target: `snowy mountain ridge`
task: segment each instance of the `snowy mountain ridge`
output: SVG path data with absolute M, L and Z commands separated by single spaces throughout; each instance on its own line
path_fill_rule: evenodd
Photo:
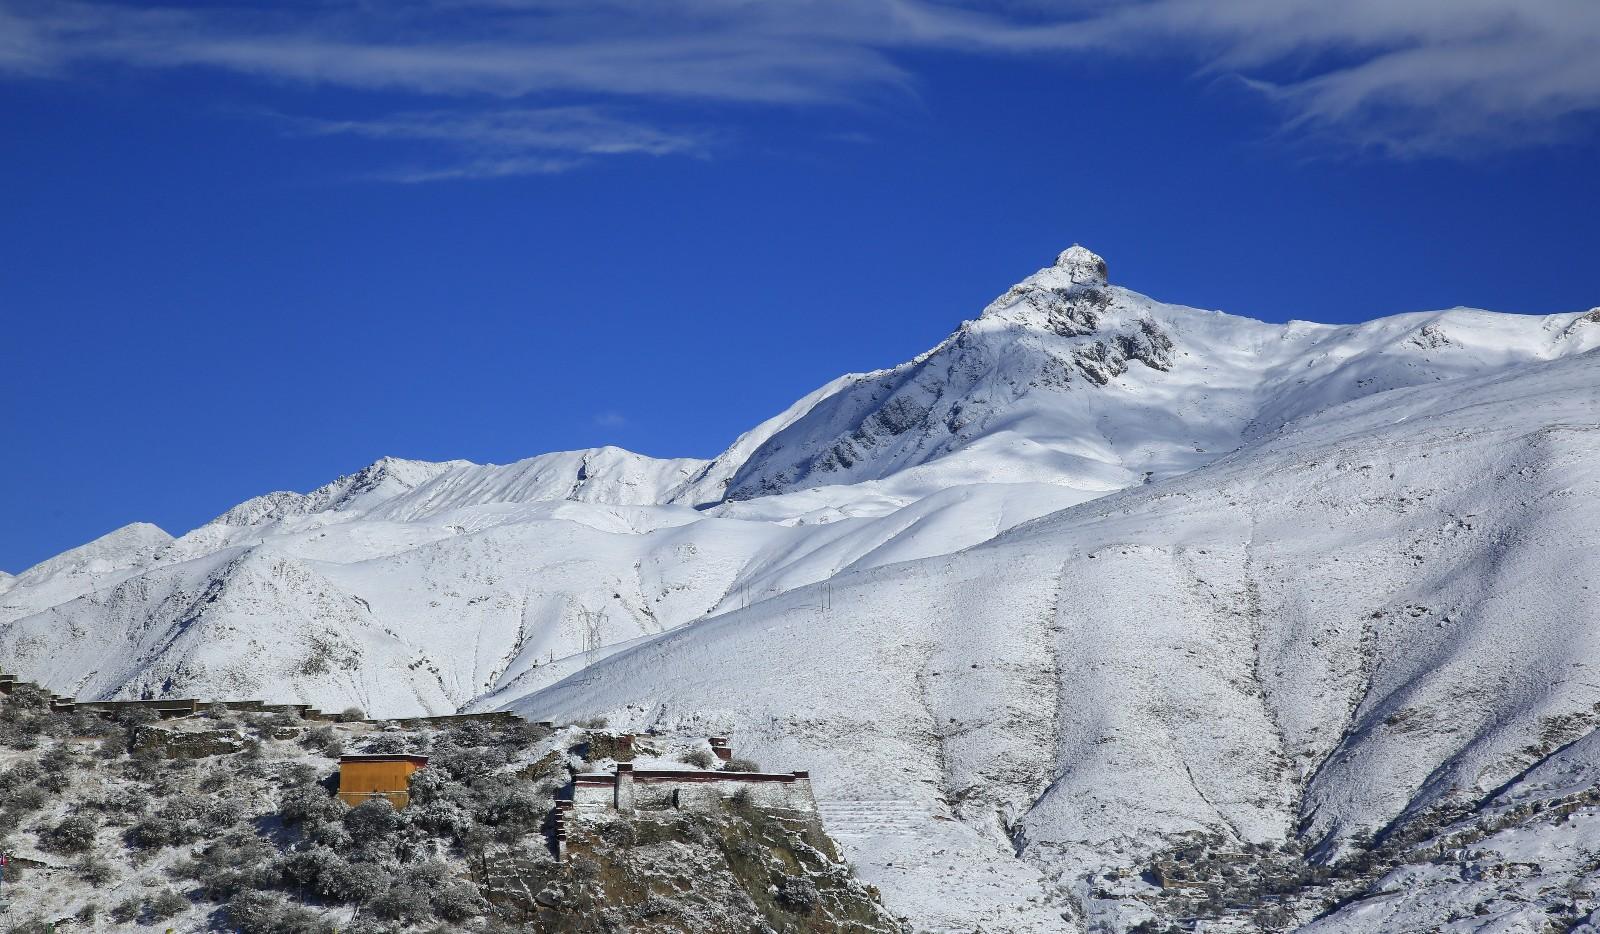
M 1600 685 L 1590 676 L 1600 625 L 1600 354 L 1587 352 L 1537 366 L 1371 395 L 1301 421 L 1176 479 L 1134 487 L 1039 518 L 961 552 L 839 574 L 816 584 L 643 641 L 537 690 L 510 689 L 479 702 L 541 718 L 603 715 L 628 730 L 689 725 L 734 736 L 755 757 L 804 762 L 837 812 L 912 814 L 913 834 L 881 819 L 852 844 L 851 857 L 891 904 L 929 930 L 1118 931 L 1197 918 L 1222 930 L 1390 932 L 1592 930 L 1600 916 L 1591 863 L 1600 841 Z
M 274 492 L 245 502 L 174 541 L 151 525 L 130 526 L 29 569 L 0 587 L 0 645 L 23 674 L 91 695 L 210 690 L 219 664 L 239 689 L 276 685 L 330 708 L 353 701 L 405 711 L 449 709 L 595 641 L 622 642 L 853 569 L 952 552 L 987 539 L 1012 525 L 1113 491 L 1185 474 L 1296 419 L 1372 394 L 1535 363 L 1600 346 L 1596 313 L 1526 317 L 1462 309 L 1395 316 L 1357 325 L 1274 324 L 1167 304 L 1109 284 L 1103 259 L 1076 245 L 1001 296 L 932 349 L 897 367 L 837 378 L 744 435 L 711 460 L 652 458 L 611 447 L 542 455 L 504 466 L 385 458 L 309 493 Z M 244 619 L 295 618 L 275 598 L 320 607 L 328 598 L 349 607 L 352 630 L 278 644 L 267 652 L 209 641 L 238 639 Z M 386 698 L 311 659 L 346 641 L 360 669 L 403 670 L 406 689 Z M 60 650 L 62 619 L 70 631 L 132 641 L 133 667 Z M 248 568 L 277 569 L 287 590 L 269 598 L 243 583 Z M 469 663 L 460 652 L 464 632 L 478 653 Z M 598 637 L 586 620 L 605 615 Z M 461 631 L 441 635 L 444 619 Z
M 0 581 L 0 668 L 83 697 L 266 697 L 393 715 L 509 707 L 542 717 L 607 715 L 617 725 L 731 732 L 753 753 L 815 770 L 819 792 L 844 822 L 885 807 L 899 822 L 863 825 L 852 855 L 890 903 L 933 930 L 1110 930 L 1187 910 L 1168 890 L 1135 881 L 1188 839 L 1336 860 L 1365 838 L 1475 818 L 1489 791 L 1542 801 L 1575 771 L 1600 770 L 1585 740 L 1596 703 L 1572 659 L 1590 655 L 1593 501 L 1600 415 L 1600 311 L 1529 317 L 1458 308 L 1343 325 L 1277 324 L 1160 302 L 1110 283 L 1102 258 L 1075 245 L 906 364 L 832 380 L 707 459 L 657 459 L 611 447 L 541 455 L 505 465 L 384 459 L 310 492 L 260 495 L 175 539 L 150 524 L 129 526 Z M 927 873 L 963 880 L 951 889 L 928 889 Z M 1296 924 L 1323 912 L 1308 896 Z

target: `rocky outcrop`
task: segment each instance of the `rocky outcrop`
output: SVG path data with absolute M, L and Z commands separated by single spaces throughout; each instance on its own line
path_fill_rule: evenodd
M 1073 351 L 1074 364 L 1083 375 L 1098 385 L 1107 385 L 1110 380 L 1127 372 L 1130 362 L 1138 362 L 1158 371 L 1169 371 L 1173 364 L 1173 340 L 1153 321 L 1142 318 L 1132 330 L 1114 334 Z

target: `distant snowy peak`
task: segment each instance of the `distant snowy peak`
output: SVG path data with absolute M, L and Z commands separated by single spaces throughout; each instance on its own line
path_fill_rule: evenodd
M 672 501 L 709 462 L 695 459 L 657 459 L 610 446 L 542 455 L 505 465 L 479 464 L 468 461 L 429 462 L 386 457 L 367 467 L 306 494 L 275 492 L 246 501 L 213 520 L 212 526 L 251 527 L 329 512 L 394 521 L 419 521 L 455 508 L 567 500 L 612 505 L 649 505 Z
M 153 524 L 140 522 L 127 525 L 85 544 L 64 552 L 31 567 L 10 579 L 11 586 L 18 587 L 38 584 L 50 578 L 83 575 L 107 574 L 147 563 L 157 552 L 173 541 L 172 536 Z
M 522 504 L 560 500 L 620 506 L 660 504 L 671 500 L 708 462 L 697 459 L 657 459 L 612 446 L 547 454 L 504 465 L 481 465 L 458 461 L 429 480 L 369 508 L 368 516 L 395 521 L 415 521 L 458 508 L 498 504 Z
M 364 502 L 386 500 L 410 491 L 454 468 L 471 465 L 466 461 L 431 462 L 384 457 L 362 470 L 338 478 L 330 483 L 305 494 L 279 491 L 252 498 L 230 509 L 212 521 L 212 525 L 251 526 L 334 510 L 359 509 Z

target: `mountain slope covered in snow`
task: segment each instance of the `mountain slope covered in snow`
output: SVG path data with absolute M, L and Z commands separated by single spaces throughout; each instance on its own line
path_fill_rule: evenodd
M 1600 423 L 1600 311 L 1533 317 L 1464 309 L 1399 315 L 1354 325 L 1274 324 L 1161 302 L 1109 283 L 1102 259 L 1074 246 L 909 363 L 830 381 L 709 459 L 655 459 L 614 448 L 546 454 L 505 466 L 384 459 L 308 493 L 269 492 L 178 538 L 135 524 L 0 581 L 0 668 L 79 696 L 269 697 L 390 715 L 508 706 L 544 716 L 607 715 L 620 724 L 734 731 L 742 749 L 810 765 L 864 872 L 920 924 L 957 930 L 1110 930 L 1199 909 L 1155 883 L 1186 840 L 1219 853 L 1274 853 L 1284 866 L 1371 864 L 1327 891 L 1379 885 L 1377 847 L 1499 809 L 1511 813 L 1594 766 L 1585 740 L 1597 702 L 1581 660 L 1591 653 L 1596 423 Z M 1308 894 L 1273 903 L 1297 924 L 1330 907 Z M 1317 922 L 1356 930 L 1365 922 L 1341 909 Z
M 1023 521 L 1127 487 L 1184 474 L 1296 418 L 1374 393 L 1533 364 L 1600 346 L 1594 314 L 1527 317 L 1463 310 L 1397 316 L 1355 326 L 1277 325 L 1162 303 L 1108 283 L 1102 259 L 1074 246 L 917 359 L 892 369 L 836 379 L 751 431 L 713 460 L 659 460 L 612 448 L 543 455 L 505 466 L 385 459 L 309 493 L 270 493 L 241 504 L 174 541 L 152 525 L 131 526 L 23 572 L 0 590 L 0 649 L 21 673 L 88 696 L 275 691 L 336 708 L 352 702 L 399 713 L 447 710 L 529 675 L 536 666 L 654 633 L 852 570 L 945 553 L 975 544 Z
M 918 834 L 867 833 L 852 854 L 894 907 L 953 929 L 1062 930 L 1060 913 L 1094 929 L 1119 930 L 1160 913 L 1166 890 L 1148 882 L 1152 865 L 1185 839 L 1224 853 L 1271 846 L 1334 861 L 1376 841 L 1432 840 L 1437 827 L 1469 827 L 1544 773 L 1595 773 L 1592 733 L 1600 723 L 1600 684 L 1591 673 L 1600 633 L 1600 355 L 1590 353 L 1527 370 L 1402 389 L 1343 405 L 1179 478 L 1114 494 L 1014 528 L 993 541 L 958 553 L 834 576 L 825 603 L 813 586 L 655 638 L 528 697 L 495 699 L 538 718 L 601 714 L 638 729 L 687 723 L 732 734 L 751 755 L 808 764 L 824 800 L 892 801 L 920 816 Z M 1408 908 L 1423 931 L 1438 920 L 1425 902 Z M 1580 880 L 1582 860 L 1570 864 L 1549 886 Z M 1308 897 L 1298 918 L 1308 922 L 1328 905 Z M 1405 930 L 1401 909 L 1382 926 L 1350 929 Z M 1591 810 L 1584 845 L 1600 842 Z

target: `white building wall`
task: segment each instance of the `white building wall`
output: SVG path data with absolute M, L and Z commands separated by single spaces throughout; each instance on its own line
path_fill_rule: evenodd
M 573 791 L 574 810 L 581 813 L 610 810 L 615 808 L 615 787 L 612 781 L 601 783 L 576 782 Z

